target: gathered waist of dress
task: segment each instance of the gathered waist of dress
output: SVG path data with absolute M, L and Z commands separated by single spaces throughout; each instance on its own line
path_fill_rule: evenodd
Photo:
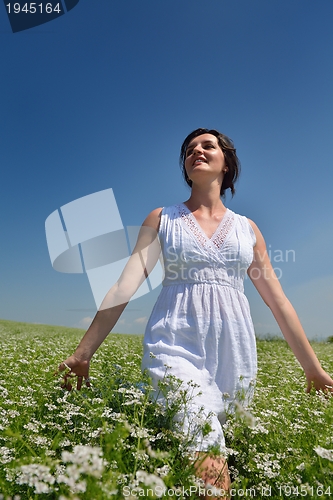
M 176 267 L 167 266 L 165 269 L 165 276 L 162 284 L 165 286 L 184 284 L 202 283 L 228 286 L 244 292 L 244 279 L 246 275 L 246 268 L 241 269 L 238 267 L 224 267 L 217 264 L 209 266 L 201 266 L 203 265 L 190 266 L 184 265 Z
M 196 285 L 206 285 L 226 287 L 233 289 L 235 289 L 240 292 L 244 294 L 244 289 L 243 280 L 239 280 L 231 282 L 226 280 L 212 279 L 207 280 L 203 279 L 199 280 L 198 279 L 176 280 L 164 279 L 162 283 L 162 287 L 180 286 L 182 285 L 186 287 Z

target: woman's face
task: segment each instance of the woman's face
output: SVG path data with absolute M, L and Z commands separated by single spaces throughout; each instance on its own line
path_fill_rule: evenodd
M 195 137 L 189 144 L 186 151 L 185 168 L 188 176 L 193 182 L 200 174 L 200 178 L 205 173 L 210 173 L 216 176 L 221 175 L 223 180 L 224 173 L 227 169 L 223 152 L 219 146 L 217 137 L 211 134 L 202 134 L 202 135 Z

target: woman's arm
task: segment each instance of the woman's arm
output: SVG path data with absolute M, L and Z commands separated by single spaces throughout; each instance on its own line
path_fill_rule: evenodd
M 91 324 L 72 356 L 71 356 L 59 365 L 59 372 L 70 368 L 70 372 L 65 375 L 65 381 L 63 386 L 70 390 L 71 386 L 70 379 L 74 376 L 78 376 L 77 388 L 80 389 L 83 381 L 88 379 L 90 361 L 93 355 L 115 325 L 126 306 L 131 298 L 155 266 L 159 257 L 160 251 L 160 247 L 158 239 L 158 231 L 160 219 L 161 207 L 151 212 L 143 223 L 139 233 L 137 242 L 132 254 L 127 263 L 117 283 L 109 290 Z
M 252 263 L 248 270 L 248 275 L 266 304 L 271 310 L 285 338 L 301 365 L 305 373 L 308 382 L 307 391 L 311 390 L 312 385 L 318 390 L 328 391 L 326 390 L 333 387 L 333 380 L 322 368 L 306 336 L 295 310 L 285 295 L 274 271 L 269 258 L 263 236 L 254 222 L 250 220 L 249 221 L 256 235 L 256 244 L 254 248 L 254 258 Z

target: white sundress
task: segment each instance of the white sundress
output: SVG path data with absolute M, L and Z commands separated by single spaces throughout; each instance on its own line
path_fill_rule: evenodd
M 257 369 L 257 361 L 255 335 L 248 302 L 244 292 L 243 282 L 247 270 L 253 259 L 253 247 L 256 241 L 254 232 L 246 217 L 238 215 L 228 209 L 213 236 L 208 238 L 186 205 L 182 204 L 162 209 L 159 233 L 165 272 L 162 290 L 153 309 L 145 331 L 142 368 L 148 372 L 156 389 L 159 381 L 164 379 L 166 371 L 187 383 L 192 381 L 200 386 L 196 397 L 182 418 L 185 431 L 191 430 L 191 422 L 202 406 L 205 416 L 213 412 L 211 420 L 212 432 L 200 440 L 200 449 L 204 450 L 211 445 L 225 446 L 222 426 L 227 408 L 242 393 L 248 402 L 252 396 Z

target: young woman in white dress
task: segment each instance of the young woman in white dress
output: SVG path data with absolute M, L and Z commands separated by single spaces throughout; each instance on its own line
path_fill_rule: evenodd
M 224 395 L 228 393 L 231 404 L 241 389 L 250 395 L 256 373 L 256 356 L 254 331 L 246 298 L 243 293 L 243 280 L 246 272 L 266 304 L 271 310 L 286 340 L 303 368 L 307 381 L 307 392 L 312 388 L 324 391 L 332 390 L 333 380 L 322 368 L 306 336 L 294 309 L 284 293 L 271 265 L 263 236 L 254 222 L 227 209 L 220 198 L 229 187 L 233 195 L 235 182 L 239 173 L 239 164 L 232 141 L 216 130 L 197 129 L 186 138 L 182 146 L 181 157 L 184 178 L 191 188 L 191 195 L 186 202 L 176 206 L 154 209 L 144 221 L 134 251 L 117 283 L 110 289 L 93 321 L 73 355 L 60 364 L 59 371 L 65 371 L 63 386 L 70 390 L 73 377 L 77 377 L 77 389 L 81 388 L 83 381 L 89 386 L 89 366 L 91 358 L 116 323 L 131 297 L 156 264 L 161 248 L 164 261 L 165 276 L 162 289 L 147 326 L 144 342 L 143 368 L 149 370 L 154 386 L 164 377 L 165 365 L 171 366 L 170 372 L 185 382 L 192 380 L 199 384 L 202 392 L 191 411 L 204 407 L 208 413 L 213 412 L 212 431 L 206 445 L 217 443 L 223 445 L 224 441 L 221 423 L 225 409 Z M 225 490 L 231 485 L 225 461 L 205 454 L 197 473 L 205 482 Z

